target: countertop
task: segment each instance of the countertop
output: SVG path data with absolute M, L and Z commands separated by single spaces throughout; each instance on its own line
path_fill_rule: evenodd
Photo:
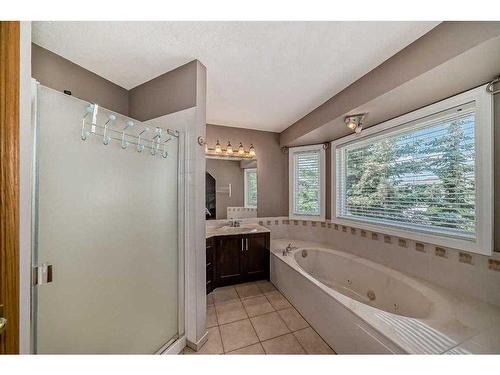
M 207 225 L 206 228 L 206 239 L 213 237 L 219 236 L 238 235 L 247 234 L 268 233 L 272 232 L 267 228 L 257 224 L 243 224 L 239 227 L 231 227 L 228 225 L 219 226 Z

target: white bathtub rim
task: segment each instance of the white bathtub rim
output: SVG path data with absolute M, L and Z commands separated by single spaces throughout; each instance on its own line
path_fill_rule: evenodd
M 383 310 L 370 306 L 346 296 L 322 283 L 304 270 L 297 263 L 293 253 L 307 249 L 313 249 L 327 251 L 380 270 L 395 278 L 408 283 L 419 290 L 429 294 L 433 301 L 438 301 L 439 307 L 433 306 L 428 317 L 424 318 L 409 318 L 383 311 L 399 318 L 416 320 L 437 331 L 453 341 L 450 347 L 442 350 L 447 351 L 467 341 L 476 336 L 482 335 L 489 330 L 497 330 L 500 323 L 500 309 L 484 302 L 476 300 L 471 297 L 461 295 L 412 276 L 408 276 L 401 272 L 356 255 L 332 249 L 330 245 L 313 242 L 287 239 L 274 239 L 271 245 L 273 255 L 320 288 L 322 292 L 334 298 L 376 332 L 407 352 L 413 352 L 412 347 L 405 343 L 392 327 L 381 323 L 377 319 L 373 319 L 374 313 Z M 289 243 L 298 248 L 286 257 L 281 256 L 282 249 Z M 474 314 L 467 319 L 467 324 L 463 324 L 464 305 L 469 310 L 474 310 Z

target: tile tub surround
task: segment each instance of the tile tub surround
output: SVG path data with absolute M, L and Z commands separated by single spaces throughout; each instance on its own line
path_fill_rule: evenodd
M 500 308 L 420 279 L 410 277 L 392 269 L 351 254 L 328 249 L 328 246 L 313 242 L 283 239 L 271 241 L 271 280 L 302 315 L 325 339 L 338 353 L 453 353 L 459 351 L 463 353 L 500 353 Z M 342 293 L 344 283 L 354 285 L 359 294 L 372 288 L 377 295 L 377 305 L 373 306 Z M 282 249 L 289 243 L 299 248 L 287 256 L 282 256 Z M 400 314 L 391 313 L 393 305 L 399 307 Z M 305 257 L 302 249 L 309 249 Z M 334 289 L 326 285 L 340 285 Z M 384 306 L 385 311 L 376 306 Z
M 269 281 L 259 281 L 227 287 L 217 288 L 207 296 L 207 318 L 208 340 L 197 353 L 188 348 L 183 349 L 183 354 L 334 354 L 333 351 L 275 287 Z
M 272 217 L 244 220 L 243 222 L 257 223 L 271 230 L 271 239 L 287 238 L 295 240 L 313 241 L 341 251 L 351 253 L 402 272 L 408 275 L 420 278 L 486 302 L 500 306 L 500 252 L 494 252 L 492 256 L 485 256 L 448 248 L 437 247 L 445 251 L 437 250 L 435 245 L 402 238 L 405 242 L 400 242 L 398 237 L 392 236 L 391 243 L 386 243 L 383 234 L 355 228 L 355 234 L 351 234 L 350 227 L 343 231 L 343 226 L 326 221 L 324 226 L 319 224 L 312 226 L 311 221 L 307 221 L 305 226 L 302 221 L 291 220 L 287 217 Z

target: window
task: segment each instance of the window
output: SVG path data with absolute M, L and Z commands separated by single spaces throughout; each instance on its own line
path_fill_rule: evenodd
M 244 187 L 245 203 L 245 207 L 257 208 L 257 168 L 249 168 L 244 170 Z
M 335 187 L 334 205 L 335 219 L 340 222 L 354 221 L 369 229 L 475 252 L 490 254 L 492 246 L 492 140 L 491 97 L 484 92 L 477 89 L 366 130 L 361 136 L 350 136 L 332 143 Z
M 325 169 L 325 151 L 322 144 L 311 146 L 295 147 L 289 149 L 289 195 L 290 199 L 289 216 L 294 219 L 315 220 L 325 220 L 325 179 L 324 175 Z

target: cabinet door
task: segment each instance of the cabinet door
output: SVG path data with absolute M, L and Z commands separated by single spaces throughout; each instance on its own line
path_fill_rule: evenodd
M 215 278 L 215 251 L 214 240 L 215 239 L 211 238 L 206 240 L 206 294 L 210 293 L 214 288 Z
M 215 287 L 234 284 L 239 282 L 242 280 L 243 270 L 243 246 L 244 239 L 240 236 L 226 236 L 222 237 L 218 237 L 216 241 L 216 283 Z
M 269 255 L 270 257 L 269 248 L 269 234 L 257 234 L 248 236 L 245 239 L 246 243 L 245 244 L 245 280 L 249 281 L 261 279 L 269 279 Z

